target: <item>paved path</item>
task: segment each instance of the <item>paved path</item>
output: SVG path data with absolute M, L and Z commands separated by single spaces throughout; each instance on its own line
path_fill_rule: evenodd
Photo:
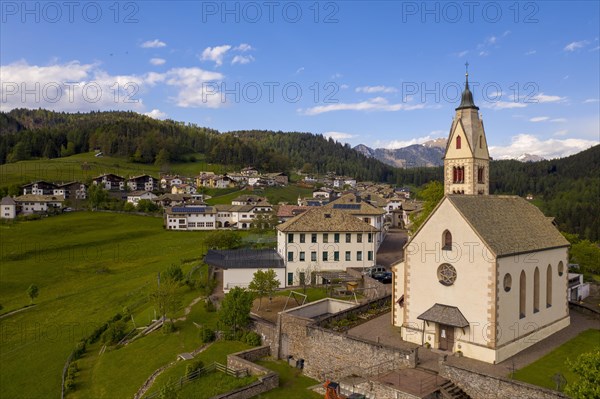
M 600 329 L 600 320 L 592 316 L 570 310 L 571 322 L 570 326 L 533 345 L 509 359 L 495 365 L 463 357 L 459 358 L 454 356 L 447 352 L 419 347 L 419 366 L 431 370 L 438 370 L 438 360 L 441 355 L 448 354 L 448 363 L 459 365 L 482 372 L 493 375 L 505 377 L 509 375 L 512 369 L 520 369 L 540 358 L 559 346 L 575 337 L 582 332 L 589 329 Z M 391 311 L 383 315 L 349 330 L 348 335 L 362 338 L 403 349 L 412 349 L 418 346 L 400 339 L 400 328 L 391 325 Z

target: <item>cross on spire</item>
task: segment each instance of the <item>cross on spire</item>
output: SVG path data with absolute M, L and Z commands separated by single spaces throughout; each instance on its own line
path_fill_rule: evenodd
M 468 60 L 465 64 L 466 70 L 466 74 L 468 77 L 468 67 L 469 65 Z

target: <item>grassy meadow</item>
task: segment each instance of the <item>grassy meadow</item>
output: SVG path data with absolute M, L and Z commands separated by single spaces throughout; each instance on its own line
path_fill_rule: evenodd
M 31 283 L 39 286 L 39 297 L 34 301 L 35 306 L 0 319 L 0 383 L 3 397 L 47 398 L 60 396 L 61 368 L 77 342 L 126 306 L 135 307 L 134 318 L 138 326 L 147 323 L 154 316 L 152 304 L 145 304 L 149 291 L 156 285 L 157 274 L 173 263 L 200 257 L 203 249 L 204 232 L 167 232 L 162 227 L 162 220 L 158 218 L 99 212 L 75 212 L 37 221 L 0 224 L 0 300 L 3 315 L 30 303 L 26 290 Z M 139 374 L 139 384 L 162 362 L 172 361 L 174 351 L 195 349 L 200 343 L 196 333 L 190 335 L 179 332 L 167 337 L 159 335 L 145 338 L 120 350 L 106 353 L 90 375 L 90 397 L 112 396 L 112 385 L 122 373 L 126 363 L 130 364 L 128 373 Z M 182 293 L 182 305 L 186 306 L 199 294 L 184 287 Z M 129 395 L 138 390 L 137 382 L 126 378 L 128 387 L 116 391 Z M 105 393 L 92 386 L 104 386 Z M 188 270 L 194 262 L 188 262 L 184 268 Z M 201 322 L 200 313 L 195 321 Z
M 552 378 L 556 373 L 561 373 L 567 381 L 567 384 L 577 384 L 579 376 L 570 370 L 567 364 L 567 360 L 575 361 L 580 354 L 591 352 L 600 346 L 600 330 L 595 330 L 591 329 L 581 333 L 576 337 L 558 347 L 548 354 L 514 373 L 514 378 L 518 380 L 551 389 L 556 389 L 556 385 Z

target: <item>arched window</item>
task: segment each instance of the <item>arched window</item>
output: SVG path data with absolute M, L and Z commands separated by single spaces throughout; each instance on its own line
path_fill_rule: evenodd
M 479 146 L 480 150 L 482 147 L 482 143 L 483 137 L 484 136 L 480 135 L 479 140 Z
M 540 268 L 536 267 L 534 273 L 534 294 L 533 309 L 533 313 L 535 313 L 539 312 L 540 286 L 539 288 L 540 282 L 540 276 L 539 269 Z
M 562 277 L 564 273 L 564 265 L 562 261 L 560 261 L 558 265 L 558 275 Z
M 547 268 L 546 277 L 546 307 L 548 308 L 552 306 L 552 269 L 550 263 Z
M 484 183 L 484 167 L 478 167 L 478 183 Z
M 451 250 L 452 248 L 452 234 L 447 230 L 445 230 L 443 234 L 443 249 L 446 250 Z
M 461 136 L 457 136 L 456 141 L 456 149 L 461 149 Z
M 455 167 L 453 167 L 453 183 L 457 183 L 458 179 L 457 178 L 457 168 Z
M 520 275 L 520 282 L 519 287 L 520 291 L 519 300 L 519 315 L 520 319 L 525 317 L 526 308 L 525 310 L 526 302 L 526 278 L 525 273 L 523 270 Z

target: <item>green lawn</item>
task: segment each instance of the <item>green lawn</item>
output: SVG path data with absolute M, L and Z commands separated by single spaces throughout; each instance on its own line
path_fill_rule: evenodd
M 172 263 L 179 264 L 181 259 L 198 258 L 201 254 L 204 232 L 173 233 L 162 229 L 162 219 L 130 215 L 95 212 L 75 212 L 37 221 L 0 225 L 0 300 L 4 313 L 30 303 L 25 291 L 30 284 L 37 284 L 39 288 L 36 306 L 22 312 L 0 319 L 2 338 L 0 342 L 0 383 L 3 397 L 18 398 L 49 398 L 59 396 L 62 367 L 69 354 L 79 340 L 126 306 L 132 307 L 147 300 L 149 290 L 155 286 L 157 273 L 165 269 Z M 173 353 L 184 349 L 191 350 L 200 345 L 198 334 L 189 334 L 180 332 L 167 336 L 158 334 L 144 338 L 127 347 L 102 355 L 92 374 L 88 372 L 92 397 L 102 396 L 102 385 L 108 390 L 111 379 L 120 379 L 127 396 L 135 391 L 137 382 L 146 378 L 145 371 L 154 369 L 173 358 Z M 142 305 L 135 309 L 134 317 L 138 325 L 148 322 L 153 315 L 152 305 Z M 182 291 L 182 302 L 185 306 L 198 294 L 185 287 Z M 202 322 L 200 313 L 195 321 Z M 105 391 L 106 395 L 113 397 L 112 392 Z M 123 367 L 127 367 L 127 373 L 123 375 Z M 35 384 L 30 382 L 35 375 Z
M 257 396 L 256 399 L 278 399 L 282 398 L 291 399 L 322 399 L 322 395 L 306 389 L 319 383 L 317 381 L 303 375 L 299 369 L 293 368 L 283 361 L 262 360 L 255 363 L 274 371 L 279 374 L 279 388 Z
M 552 389 L 557 388 L 551 377 L 557 373 L 561 373 L 566 379 L 568 384 L 577 384 L 578 376 L 571 372 L 567 365 L 567 360 L 574 361 L 580 354 L 593 351 L 594 347 L 600 346 L 600 330 L 595 330 L 591 329 L 583 332 L 573 339 L 565 343 L 537 361 L 515 372 L 514 377 L 515 379 L 540 386 Z
M 197 379 L 193 382 L 183 387 L 178 393 L 180 398 L 207 398 L 247 385 L 256 379 L 254 377 L 238 379 L 219 372 L 214 372 L 201 377 Z M 206 349 L 195 357 L 194 360 L 202 360 L 205 366 L 215 362 L 227 365 L 227 355 L 251 348 L 248 345 L 237 341 L 220 341 L 212 344 Z M 170 381 L 178 381 L 185 373 L 186 365 L 193 361 L 179 361 L 176 365 L 159 375 L 148 393 L 160 390 L 160 387 Z
M 285 187 L 270 187 L 265 189 L 263 195 L 269 199 L 270 203 L 276 205 L 282 202 L 294 205 L 297 205 L 299 196 L 303 198 L 306 197 L 312 196 L 312 189 L 300 187 L 292 184 Z

